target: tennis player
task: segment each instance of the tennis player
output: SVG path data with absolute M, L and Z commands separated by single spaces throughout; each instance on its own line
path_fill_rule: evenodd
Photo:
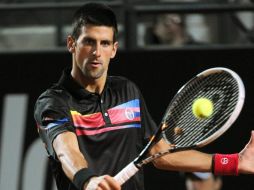
M 65 69 L 59 81 L 41 94 L 36 103 L 34 116 L 38 126 L 40 136 L 46 147 L 56 181 L 58 190 L 117 190 L 121 189 L 130 190 L 144 190 L 143 171 L 141 170 L 121 187 L 117 181 L 112 177 L 137 156 L 150 136 L 154 133 L 156 126 L 147 109 L 139 89 L 134 83 L 124 77 L 108 76 L 107 73 L 110 60 L 115 57 L 118 48 L 117 35 L 117 26 L 116 17 L 112 10 L 106 5 L 94 3 L 88 3 L 78 9 L 74 15 L 73 28 L 72 34 L 67 37 L 67 47 L 72 56 L 72 67 Z M 240 154 L 225 155 L 221 156 L 228 159 L 229 163 L 226 167 L 219 163 L 220 155 L 214 156 L 192 150 L 169 154 L 153 162 L 157 168 L 168 170 L 189 171 L 213 171 L 217 173 L 228 175 L 236 175 L 240 173 L 254 173 L 254 144 L 251 140 Z M 151 149 L 150 153 L 163 149 L 167 149 L 169 145 L 161 140 Z M 254 132 L 251 137 L 254 138 Z

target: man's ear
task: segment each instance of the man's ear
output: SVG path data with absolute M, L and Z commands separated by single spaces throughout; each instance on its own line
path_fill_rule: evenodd
M 116 54 L 118 47 L 118 42 L 114 42 L 113 46 L 113 50 L 111 56 L 111 58 L 114 58 Z
M 73 36 L 68 35 L 67 40 L 67 46 L 68 50 L 70 53 L 74 53 L 75 49 L 75 44 L 76 46 L 75 41 L 72 37 Z

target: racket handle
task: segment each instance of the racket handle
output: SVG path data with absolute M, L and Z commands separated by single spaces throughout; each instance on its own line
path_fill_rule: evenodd
M 114 177 L 115 180 L 121 185 L 123 184 L 134 175 L 138 172 L 139 169 L 135 166 L 134 162 L 132 162 L 129 164 L 124 168 L 115 176 Z

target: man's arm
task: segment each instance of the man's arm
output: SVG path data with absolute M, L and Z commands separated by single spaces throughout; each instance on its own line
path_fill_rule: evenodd
M 72 180 L 76 172 L 83 168 L 88 168 L 88 164 L 83 155 L 80 151 L 76 135 L 74 133 L 70 132 L 64 132 L 56 137 L 56 138 L 53 142 L 53 147 L 56 153 L 58 158 L 62 165 L 63 170 L 68 178 Z
M 64 172 L 68 178 L 72 181 L 74 180 L 74 177 L 76 173 L 82 169 L 87 168 L 88 168 L 88 164 L 83 155 L 80 151 L 76 135 L 74 133 L 70 132 L 66 132 L 59 134 L 53 142 L 53 147 L 62 166 Z M 96 183 L 96 186 L 100 187 L 100 189 L 105 190 L 110 190 L 108 189 L 116 190 L 120 190 L 120 187 L 118 183 L 111 177 L 107 175 L 99 177 L 93 177 L 88 181 L 85 183 L 83 189 L 85 190 L 87 185 L 89 185 L 89 183 Z
M 188 172 L 194 171 L 207 172 L 211 170 L 212 156 L 212 155 L 204 153 L 194 150 L 187 150 L 185 151 L 181 151 L 173 153 L 168 154 L 159 158 L 154 160 L 153 163 L 154 164 L 156 168 L 166 170 L 184 171 Z M 150 151 L 151 155 L 155 153 L 160 151 L 169 149 L 170 147 L 168 143 L 166 143 L 162 138 L 158 143 L 154 145 Z
M 186 151 L 181 151 L 169 154 L 162 157 L 153 161 L 154 164 L 157 168 L 166 170 L 187 171 L 195 171 L 208 172 L 212 171 L 212 155 L 193 150 L 190 150 Z M 239 154 L 238 166 L 237 167 L 239 173 L 248 174 L 254 174 L 254 131 L 252 131 L 250 140 L 245 147 Z M 169 145 L 163 140 L 161 140 L 151 149 L 150 154 L 153 154 L 161 150 L 165 150 L 169 148 Z

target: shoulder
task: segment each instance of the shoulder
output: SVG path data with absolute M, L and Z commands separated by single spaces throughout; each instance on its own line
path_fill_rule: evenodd
M 44 106 L 42 107 L 49 106 L 62 106 L 66 104 L 66 100 L 67 100 L 69 95 L 68 94 L 64 89 L 56 85 L 53 85 L 53 86 L 49 88 L 43 92 L 41 93 L 36 102 L 35 106 L 37 107 L 40 106 L 38 107 Z

